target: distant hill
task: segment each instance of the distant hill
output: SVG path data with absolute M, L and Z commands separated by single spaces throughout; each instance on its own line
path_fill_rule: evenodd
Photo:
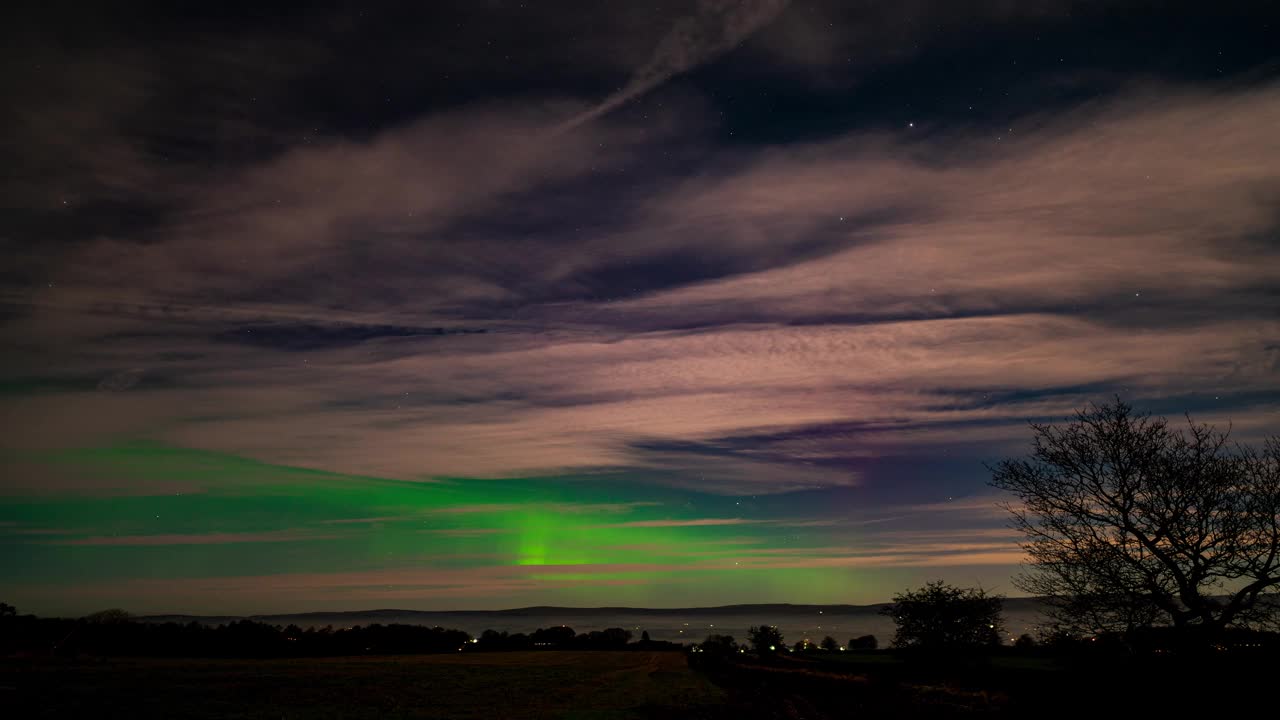
M 177 614 L 143 616 L 137 619 L 147 622 L 163 622 L 221 624 L 246 619 L 277 625 L 322 626 L 327 625 L 344 626 L 397 623 L 423 625 L 475 625 L 488 620 L 509 622 L 525 619 L 553 620 L 560 619 L 595 620 L 600 621 L 616 618 L 686 619 L 744 617 L 760 622 L 776 618 L 819 615 L 853 617 L 860 616 L 873 617 L 890 604 L 851 605 L 847 604 L 822 605 L 777 603 L 773 604 L 743 604 L 708 607 L 674 608 L 602 607 L 585 608 L 550 606 L 537 606 L 497 610 L 459 610 L 431 611 L 404 609 L 380 609 L 235 616 L 227 615 L 210 616 Z M 1008 598 L 1004 600 L 1006 613 L 1039 613 L 1044 605 L 1037 598 Z

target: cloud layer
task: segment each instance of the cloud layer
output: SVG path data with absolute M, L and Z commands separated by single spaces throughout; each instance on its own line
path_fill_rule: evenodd
M 35 562 L 118 560 L 119 577 L 96 578 L 104 595 L 157 580 L 129 573 L 177 547 L 202 563 L 191 588 L 330 587 L 333 599 L 510 592 L 533 601 L 569 597 L 574 565 L 592 565 L 602 587 L 630 587 L 677 573 L 718 572 L 745 592 L 769 576 L 782 600 L 788 569 L 816 582 L 822 569 L 881 570 L 874 587 L 883 596 L 892 569 L 999 568 L 1005 574 L 1018 557 L 1010 537 L 982 535 L 997 525 L 981 463 L 1026 449 L 1026 420 L 1061 418 L 1084 403 L 1118 394 L 1149 410 L 1228 422 L 1241 440 L 1277 432 L 1280 325 L 1275 312 L 1280 276 L 1280 87 L 1264 72 L 1219 83 L 1062 65 L 1033 79 L 1053 100 L 1007 109 L 1028 88 L 993 71 L 962 100 L 963 67 L 890 91 L 918 65 L 950 62 L 952 20 L 1036 38 L 1075 16 L 1104 17 L 1111 3 L 980 3 L 962 20 L 911 2 L 898 11 L 703 0 L 657 19 L 634 9 L 580 23 L 620 39 L 610 44 L 579 28 L 560 46 L 481 34 L 465 11 L 447 28 L 476 47 L 432 46 L 415 66 L 441 75 L 366 88 L 335 68 L 323 79 L 381 109 L 367 125 L 292 112 L 290 89 L 316 80 L 284 55 L 336 63 L 322 41 L 352 17 L 300 38 L 252 35 L 242 56 L 204 30 L 174 35 L 193 49 L 132 50 L 127 33 L 102 50 L 99 75 L 85 76 L 86 58 L 31 49 L 49 84 L 27 83 L 4 151 L 19 171 L 2 185 L 15 222 L 0 240 L 15 261 L 0 277 L 5 379 L 0 395 L 4 560 L 41 581 Z M 210 499 L 212 522 L 178 522 L 159 502 Z M 230 568 L 226 553 L 247 543 L 263 551 L 258 568 Z M 301 548 L 350 548 L 340 567 L 324 568 Z M 920 514 L 934 514 L 951 536 L 920 536 Z M 592 534 L 615 535 L 617 552 L 591 555 Z M 188 80 L 210 106 L 177 103 Z M 300 520 L 306 493 L 331 498 Z M 224 70 L 262 66 L 237 86 Z M 715 545 L 670 551 L 708 532 Z M 923 113 L 935 91 L 951 112 Z M 860 576 L 848 575 L 830 593 L 851 592 Z M 564 69 L 526 78 L 521 65 Z M 260 516 L 235 503 L 251 496 Z
M 723 470 L 764 488 L 849 483 L 858 473 L 810 460 L 893 452 L 895 448 L 1019 438 L 1023 419 L 1059 414 L 1110 391 L 1150 399 L 1183 394 L 1235 398 L 1234 421 L 1244 432 L 1273 416 L 1267 400 L 1279 361 L 1276 320 L 1263 309 L 1277 282 L 1274 209 L 1280 90 L 1269 86 L 1226 93 L 1156 87 L 1058 116 L 1039 117 L 994 137 L 944 132 L 850 135 L 819 143 L 720 153 L 696 175 L 657 183 L 607 217 L 590 217 L 525 239 L 507 222 L 527 221 L 552 188 L 610 181 L 662 140 L 621 127 L 593 129 L 526 152 L 518 149 L 541 125 L 478 114 L 429 119 L 359 144 L 302 150 L 208 187 L 155 244 L 89 243 L 64 261 L 67 282 L 27 293 L 24 312 L 9 323 L 14 376 L 66 378 L 67 392 L 20 394 L 9 401 L 11 447 L 90 443 L 111 435 L 147 434 L 170 441 L 325 469 L 419 479 L 450 475 L 497 476 L 635 467 L 674 472 L 672 481 L 724 486 Z M 621 267 L 702 262 L 710 271 L 601 300 L 574 291 L 574 282 Z M 845 428 L 829 437 L 790 438 L 720 455 L 722 473 L 700 466 L 707 457 L 663 444 L 709 443 L 823 427 Z M 168 299 L 216 291 L 225 301 L 169 306 Z

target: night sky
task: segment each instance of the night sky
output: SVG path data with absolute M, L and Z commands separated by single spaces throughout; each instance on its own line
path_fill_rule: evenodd
M 1227 423 L 1243 441 L 1280 428 L 1280 16 L 1270 2 L 812 2 L 705 0 L 657 3 L 466 0 L 377 7 L 140 3 L 99 10 L 47 2 L 5 12 L 0 55 L 0 569 L 4 599 L 25 612 L 79 614 L 115 605 L 136 612 L 243 613 L 377 608 L 487 609 L 541 604 L 679 606 L 766 602 L 871 603 L 933 578 L 1010 594 L 1021 555 L 983 464 L 1028 450 L 1030 420 L 1053 420 L 1117 394 L 1144 410 Z

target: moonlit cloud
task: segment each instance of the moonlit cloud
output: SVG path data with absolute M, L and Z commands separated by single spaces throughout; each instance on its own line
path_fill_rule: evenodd
M 774 452 L 699 454 L 639 449 L 668 440 L 707 440 L 853 422 L 876 430 L 875 446 L 1020 436 L 1023 418 L 1063 413 L 1079 403 L 1079 394 L 1036 398 L 1036 392 L 1059 387 L 1115 387 L 1157 396 L 1179 386 L 1242 394 L 1267 390 L 1278 360 L 1273 319 L 1205 314 L 1208 308 L 1259 293 L 1277 280 L 1269 246 L 1250 240 L 1269 225 L 1264 199 L 1278 187 L 1272 157 L 1280 155 L 1265 118 L 1280 120 L 1280 91 L 1267 87 L 1226 97 L 1174 91 L 1035 122 L 1001 146 L 991 138 L 968 138 L 976 149 L 927 166 L 880 137 L 845 137 L 817 146 L 765 151 L 733 172 L 688 180 L 657 196 L 632 232 L 659 238 L 646 252 L 661 254 L 698 238 L 726 256 L 752 257 L 766 247 L 758 228 L 787 229 L 767 235 L 771 246 L 817 231 L 843 233 L 847 239 L 814 259 L 658 290 L 623 302 L 549 304 L 525 320 L 489 333 L 367 338 L 358 349 L 320 345 L 301 357 L 206 341 L 203 328 L 225 327 L 232 311 L 155 313 L 146 322 L 169 322 L 179 340 L 140 337 L 97 386 L 130 389 L 126 395 L 96 397 L 93 412 L 71 412 L 90 400 L 66 394 L 23 398 L 15 445 L 38 444 L 52 434 L 89 443 L 115 433 L 159 430 L 171 440 L 320 468 L 425 479 L 438 474 L 495 476 L 633 466 L 669 470 L 683 462 L 688 480 L 723 487 L 725 470 L 785 487 L 844 483 L 857 474 L 806 464 L 804 454 L 779 443 Z M 288 204 L 339 217 L 344 207 L 372 219 L 396 214 L 394 197 L 348 197 L 323 183 L 300 187 L 292 177 L 325 177 L 329 169 L 367 166 L 366 188 L 393 177 L 403 185 L 406 166 L 378 158 L 408 156 L 396 144 L 457 145 L 451 134 L 502 135 L 482 122 L 430 121 L 361 147 L 307 151 L 248 174 L 290 189 Z M 411 303 L 394 287 L 380 314 L 364 310 L 365 323 L 397 324 L 412 305 L 466 302 L 485 280 L 464 275 Z M 283 238 L 256 245 L 290 259 L 248 262 L 236 282 L 267 283 L 302 259 Z M 463 195 L 413 195 L 425 231 L 468 208 L 479 189 Z M 90 248 L 80 267 L 131 277 L 148 254 L 173 255 L 181 241 L 115 264 Z M 273 202 L 237 218 L 236 238 L 276 237 Z M 471 253 L 502 263 L 483 243 L 464 250 L 432 249 L 421 260 L 456 267 Z M 67 372 L 94 372 L 92 364 L 113 362 L 107 345 L 96 348 Z M 873 226 L 849 222 L 905 205 L 919 210 Z M 980 397 L 1018 392 L 1026 397 L 1000 408 L 965 406 Z M 583 236 L 575 272 L 589 271 L 598 240 Z M 225 233 L 222 210 L 193 234 Z M 831 440 L 824 457 L 870 450 Z M 308 240 L 339 249 L 345 240 L 325 232 Z M 222 241 L 215 262 L 243 255 Z M 148 388 L 151 374 L 177 380 Z M 653 330 L 614 337 L 630 325 Z M 63 324 L 70 315 L 32 315 Z M 691 322 L 697 331 L 663 328 Z M 243 197 L 270 195 L 241 188 Z

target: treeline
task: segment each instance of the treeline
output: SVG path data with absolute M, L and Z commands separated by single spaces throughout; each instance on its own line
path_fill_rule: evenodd
M 643 649 L 648 650 L 679 650 L 681 645 L 644 639 L 633 644 L 631 631 L 615 628 L 578 634 L 570 627 L 543 628 L 528 634 L 485 631 L 478 639 L 461 630 L 401 624 L 375 624 L 345 628 L 302 628 L 296 625 L 278 626 L 246 619 L 219 625 L 139 622 L 121 611 L 107 611 L 78 619 L 46 618 L 19 614 L 10 610 L 0 613 L 0 655 L 79 656 L 229 657 L 252 658 L 415 654 L 552 649 L 603 650 Z
M 776 626 L 768 625 L 752 626 L 748 632 L 748 640 L 740 645 L 732 635 L 714 634 L 708 635 L 704 641 L 691 647 L 691 652 L 695 654 L 701 653 L 716 656 L 728 656 L 750 652 L 759 656 L 772 655 L 784 652 L 797 653 L 815 653 L 853 651 L 875 651 L 880 646 L 875 635 L 863 635 L 852 638 L 844 645 L 830 635 L 826 636 L 819 642 L 814 642 L 807 638 L 799 640 L 791 645 L 787 645 L 781 632 Z
M 621 628 L 611 628 L 579 634 L 566 625 L 539 629 L 530 634 L 501 632 L 486 629 L 475 641 L 475 649 L 487 651 L 545 649 L 623 650 L 627 649 L 650 650 L 679 650 L 684 648 L 683 644 L 650 640 L 646 631 L 638 642 L 632 642 L 632 632 Z

